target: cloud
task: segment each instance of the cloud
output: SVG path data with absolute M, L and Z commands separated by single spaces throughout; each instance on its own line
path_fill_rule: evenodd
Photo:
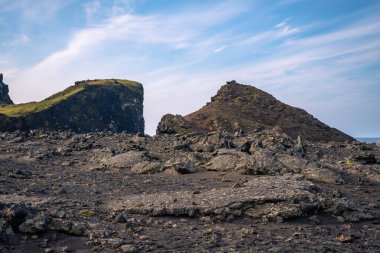
M 218 53 L 221 52 L 226 48 L 228 47 L 225 45 L 223 46 L 222 46 L 214 50 L 214 53 Z
M 357 24 L 353 26 L 336 31 L 328 33 L 311 36 L 307 38 L 300 40 L 291 40 L 286 43 L 291 44 L 295 46 L 307 46 L 312 47 L 316 45 L 324 45 L 341 41 L 344 41 L 356 39 L 360 39 L 366 36 L 376 35 L 380 34 L 380 21 L 376 20 L 369 23 L 361 24 Z
M 130 13 L 133 8 L 132 7 L 129 0 L 115 0 L 113 4 L 111 10 L 112 8 L 112 15 L 114 16 L 123 15 L 127 13 Z
M 299 29 L 297 28 L 291 28 L 290 26 L 286 26 L 284 27 L 280 30 L 280 34 L 282 35 L 286 35 L 284 36 L 292 34 L 299 32 Z
M 288 21 L 292 18 L 290 17 L 287 18 L 279 23 L 275 25 L 275 28 L 282 28 L 286 26 L 287 26 Z
M 99 12 L 101 9 L 101 3 L 97 0 L 93 1 L 91 1 L 84 4 L 84 9 L 86 17 L 87 22 L 92 21 L 92 20 Z
M 11 92 L 16 101 L 35 99 L 41 99 L 64 88 L 76 80 L 92 78 L 126 78 L 143 82 L 145 91 L 145 116 L 147 133 L 153 134 L 160 117 L 166 113 L 188 114 L 205 104 L 209 99 L 225 81 L 235 79 L 239 82 L 252 84 L 273 94 L 278 98 L 289 104 L 307 109 L 311 113 L 331 125 L 353 134 L 358 124 L 353 118 L 341 116 L 347 113 L 348 108 L 356 113 L 366 111 L 374 115 L 380 115 L 380 99 L 375 99 L 376 93 L 366 94 L 370 90 L 378 86 L 379 74 L 370 73 L 366 76 L 367 70 L 379 65 L 380 39 L 380 20 L 375 17 L 363 17 L 354 23 L 341 22 L 340 26 L 330 26 L 328 32 L 320 28 L 317 21 L 312 25 L 305 23 L 301 28 L 291 25 L 295 20 L 291 18 L 285 18 L 280 22 L 267 25 L 267 30 L 263 28 L 241 32 L 241 23 L 234 20 L 238 16 L 244 15 L 247 10 L 246 2 L 234 1 L 227 1 L 211 6 L 202 5 L 169 13 L 137 15 L 131 8 L 130 1 L 120 1 L 108 9 L 108 18 L 100 20 L 96 18 L 85 27 L 71 34 L 65 47 L 49 55 L 33 66 L 13 74 Z M 96 1 L 92 1 L 92 8 L 88 10 L 91 15 L 104 17 L 103 5 L 98 15 Z M 339 117 L 339 122 L 333 119 Z
M 6 43 L 7 45 L 12 46 L 18 46 L 27 44 L 31 41 L 30 40 L 29 36 L 25 34 L 22 34 L 20 35 L 16 38 L 13 40 Z
M 292 19 L 290 17 L 273 26 L 273 29 L 263 31 L 263 32 L 255 34 L 252 36 L 247 36 L 246 38 L 240 39 L 239 44 L 252 44 L 263 43 L 267 44 L 274 41 L 280 40 L 291 35 L 301 32 L 301 29 L 297 27 L 293 27 L 289 25 L 288 26 L 288 21 Z
M 292 17 L 287 18 L 281 22 L 275 25 L 275 28 L 279 30 L 279 34 L 285 36 L 296 33 L 300 31 L 300 29 L 295 27 L 290 27 L 292 26 L 288 25 L 288 21 L 292 19 L 291 18 Z
M 15 1 L 13 0 L 0 0 L 0 4 L 1 8 L 0 12 L 12 12 L 16 11 L 21 12 L 22 17 L 30 21 L 37 22 L 41 22 L 45 21 L 54 17 L 57 12 L 64 7 L 73 2 L 73 0 L 67 0 L 63 1 L 59 0 L 40 0 L 36 1 L 24 0 L 19 0 Z
M 12 87 L 17 100 L 21 97 L 26 86 L 32 86 L 36 83 L 55 84 L 54 86 L 48 85 L 39 89 L 34 89 L 28 95 L 34 99 L 41 99 L 64 88 L 69 83 L 73 82 L 72 78 L 85 75 L 89 78 L 95 73 L 100 73 L 100 69 L 109 69 L 109 62 L 125 61 L 121 64 L 130 63 L 130 69 L 135 65 L 134 61 L 139 58 L 138 53 L 127 49 L 131 47 L 144 47 L 153 47 L 158 46 L 171 48 L 175 50 L 192 48 L 196 45 L 202 47 L 197 42 L 204 31 L 217 24 L 225 21 L 244 11 L 243 6 L 233 2 L 224 2 L 209 9 L 201 11 L 179 13 L 172 15 L 151 15 L 141 16 L 130 13 L 125 13 L 116 16 L 112 15 L 107 19 L 99 24 L 80 30 L 73 34 L 66 47 L 49 55 L 37 64 L 19 73 L 14 82 L 24 86 Z M 117 45 L 119 52 L 123 52 L 124 58 L 119 60 L 121 54 L 110 56 L 108 52 L 114 50 L 112 45 Z M 116 1 L 113 7 L 121 8 L 127 6 L 128 1 Z M 96 58 L 100 51 L 107 61 Z M 82 75 L 72 73 L 77 73 L 80 62 Z M 196 27 L 197 24 L 202 24 L 202 27 Z
M 208 69 L 204 72 L 199 71 L 196 73 L 189 71 L 182 75 L 176 75 L 175 80 L 166 80 L 159 86 L 160 92 L 158 96 L 152 91 L 150 98 L 155 103 L 168 100 L 164 110 L 154 109 L 155 113 L 149 111 L 152 121 L 148 121 L 147 129 L 149 133 L 153 133 L 159 117 L 154 115 L 161 115 L 168 112 L 183 114 L 187 114 L 204 105 L 224 81 L 234 79 L 242 83 L 253 84 L 269 92 L 286 103 L 303 108 L 330 125 L 353 135 L 379 135 L 372 126 L 375 122 L 359 115 L 370 113 L 374 115 L 380 115 L 380 100 L 377 93 L 368 94 L 368 90 L 376 89 L 380 75 L 369 74 L 368 76 L 363 76 L 367 67 L 379 66 L 380 38 L 376 22 L 371 21 L 367 23 L 355 23 L 333 31 L 316 35 L 310 35 L 292 39 L 291 43 L 285 42 L 272 47 L 271 53 L 263 58 L 253 59 L 247 62 L 215 70 Z M 250 43 L 279 39 L 274 31 L 268 31 L 243 40 L 246 45 L 242 50 L 247 50 L 246 46 Z M 147 82 L 156 83 L 155 78 L 181 72 L 181 65 L 175 68 L 151 77 Z M 266 44 L 260 45 L 256 44 L 257 50 L 265 48 Z M 235 41 L 235 46 L 242 47 L 241 41 Z M 174 83 L 181 83 L 180 88 L 173 88 Z M 176 94 L 177 101 L 172 101 L 172 94 Z M 202 84 L 203 91 L 198 91 L 199 85 Z M 285 21 L 278 28 L 286 27 Z M 360 118 L 361 122 L 355 121 L 355 117 Z M 191 98 L 197 97 L 196 102 Z M 348 110 L 352 112 L 347 115 Z M 376 124 L 380 124 L 378 119 Z M 233 42 L 230 46 L 234 47 Z

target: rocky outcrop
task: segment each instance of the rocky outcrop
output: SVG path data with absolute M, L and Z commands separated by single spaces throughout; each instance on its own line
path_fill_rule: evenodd
M 238 132 L 251 133 L 255 131 L 266 129 L 275 130 L 286 134 L 294 139 L 301 135 L 303 139 L 310 141 L 354 141 L 354 139 L 336 129 L 330 127 L 315 118 L 304 110 L 287 105 L 281 102 L 269 94 L 252 86 L 248 85 L 238 84 L 234 80 L 221 87 L 215 96 L 210 99 L 212 100 L 199 110 L 195 112 L 183 117 L 179 115 L 165 115 L 159 124 L 157 130 L 157 134 L 189 133 L 196 131 L 210 132 L 213 131 L 226 131 L 232 133 Z
M 254 241 L 258 252 L 284 251 L 284 244 L 287 252 L 324 252 L 328 251 L 367 252 L 380 247 L 380 242 L 376 236 L 380 220 L 380 164 L 374 162 L 380 157 L 380 149 L 377 145 L 357 142 L 343 143 L 304 142 L 300 137 L 295 141 L 283 133 L 267 130 L 238 135 L 223 132 L 149 136 L 145 135 L 107 132 L 80 133 L 36 130 L 0 133 L 0 252 L 68 252 L 67 247 L 73 252 L 177 252 L 179 248 L 184 252 L 215 252 L 222 246 L 223 252 L 231 252 L 232 246 L 242 252 L 250 252 Z M 277 245 L 273 251 L 274 241 Z
M 4 74 L 0 73 L 0 106 L 3 105 L 13 104 L 13 102 L 10 98 L 8 92 L 9 94 L 9 89 L 7 84 L 3 83 L 3 75 Z
M 182 133 L 187 133 L 191 127 L 191 124 L 185 118 L 180 115 L 165 114 L 162 118 L 158 125 L 157 130 L 157 134 L 174 134 L 184 132 Z
M 104 80 L 91 80 L 76 82 L 76 84 L 40 102 L 35 102 L 24 104 L 12 105 L 8 105 L 0 107 L 0 131 L 28 130 L 32 129 L 63 130 L 69 130 L 81 133 L 95 131 L 111 131 L 118 132 L 125 131 L 129 133 L 133 133 L 144 132 L 143 103 L 143 88 L 141 84 L 133 81 L 114 79 L 108 79 Z
M 128 196 L 123 199 L 110 203 L 109 208 L 115 211 L 124 211 L 128 213 L 149 215 L 156 216 L 168 215 L 181 216 L 214 216 L 220 220 L 227 220 L 237 216 L 242 216 L 245 211 L 255 212 L 262 205 L 266 203 L 275 203 L 277 206 L 282 204 L 288 208 L 295 208 L 289 213 L 282 213 L 287 218 L 301 216 L 301 214 L 309 209 L 317 209 L 321 204 L 321 198 L 318 198 L 316 194 L 312 193 L 316 188 L 312 183 L 298 179 L 297 176 L 286 176 L 284 177 L 261 177 L 250 180 L 244 186 L 237 188 L 224 188 L 214 189 L 203 192 L 197 192 L 181 191 L 157 194 L 135 195 Z M 276 216 L 269 211 L 265 214 L 261 213 L 255 215 L 262 217 L 268 215 Z M 294 205 L 300 199 L 304 200 L 302 204 Z M 280 217 L 282 214 L 275 213 Z M 283 211 L 286 208 L 282 207 Z M 272 206 L 272 213 L 274 208 Z

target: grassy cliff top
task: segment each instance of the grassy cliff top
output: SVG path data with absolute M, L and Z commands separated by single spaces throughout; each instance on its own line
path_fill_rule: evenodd
M 39 102 L 33 102 L 21 104 L 0 106 L 0 114 L 3 114 L 9 117 L 18 117 L 26 115 L 31 113 L 38 112 L 42 111 L 49 108 L 87 88 L 88 86 L 99 85 L 97 86 L 116 85 L 123 85 L 127 86 L 133 90 L 139 92 L 142 88 L 142 84 L 134 81 L 119 79 L 97 79 L 95 80 L 88 80 L 75 82 L 75 85 L 69 87 L 64 90 L 53 95 Z
M 77 85 L 123 85 L 128 86 L 132 88 L 141 88 L 142 86 L 142 84 L 137 82 L 124 79 L 95 79 L 93 80 L 88 80 L 78 81 L 74 83 Z

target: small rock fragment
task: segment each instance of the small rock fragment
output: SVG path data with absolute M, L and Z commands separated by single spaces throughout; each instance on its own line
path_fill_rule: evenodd
M 126 245 L 122 245 L 120 248 L 123 253 L 132 253 L 137 252 L 137 251 L 136 247 L 132 244 L 124 244 Z

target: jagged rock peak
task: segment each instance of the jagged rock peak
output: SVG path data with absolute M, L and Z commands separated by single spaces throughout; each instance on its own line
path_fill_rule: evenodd
M 234 80 L 230 81 L 227 81 L 225 85 L 221 86 L 216 95 L 211 98 L 211 101 L 220 100 L 227 100 L 245 97 L 247 97 L 250 99 L 261 100 L 265 99 L 267 100 L 269 99 L 276 100 L 272 95 L 253 86 L 238 83 Z
M 180 133 L 201 131 L 205 132 L 220 131 L 224 131 L 232 133 L 239 132 L 250 133 L 262 129 L 274 130 L 286 134 L 294 139 L 301 135 L 303 139 L 310 141 L 353 141 L 354 139 L 336 129 L 331 128 L 318 120 L 304 110 L 287 105 L 278 100 L 268 93 L 249 85 L 240 84 L 233 80 L 228 82 L 219 89 L 216 95 L 212 97 L 210 102 L 197 111 L 183 117 L 178 115 L 174 116 L 165 116 L 157 129 L 157 134 L 166 134 L 171 132 Z
M 258 93 L 265 94 L 271 96 L 270 94 L 263 91 L 251 85 L 241 84 L 237 82 L 234 80 L 230 81 L 227 81 L 226 84 L 222 85 L 219 90 L 218 89 L 217 95 L 220 95 L 226 93 L 231 93 L 235 94 L 240 95 L 239 92 L 245 89 L 251 89 L 251 91 L 255 90 Z
M 0 105 L 6 105 L 13 104 L 13 102 L 9 96 L 9 89 L 7 84 L 3 83 L 3 75 L 4 74 L 0 73 Z

